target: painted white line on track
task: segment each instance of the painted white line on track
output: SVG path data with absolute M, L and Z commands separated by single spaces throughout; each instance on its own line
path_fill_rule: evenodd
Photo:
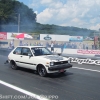
M 36 94 L 30 92 L 26 90 L 22 89 L 18 87 L 5 82 L 1 80 L 0 79 L 0 84 L 4 85 L 8 87 L 18 91 L 29 96 L 35 98 L 33 99 L 44 100 L 51 100 L 47 98 L 45 98 Z
M 83 68 L 77 67 L 72 67 L 72 68 L 85 70 L 89 71 L 100 72 L 100 70 L 96 70 Z

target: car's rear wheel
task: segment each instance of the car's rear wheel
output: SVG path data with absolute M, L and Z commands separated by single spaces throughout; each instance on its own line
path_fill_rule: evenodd
M 12 69 L 17 70 L 18 68 L 18 67 L 14 61 L 11 61 L 10 64 Z
M 38 74 L 43 77 L 45 77 L 47 74 L 47 72 L 44 66 L 42 66 L 42 65 L 38 67 Z

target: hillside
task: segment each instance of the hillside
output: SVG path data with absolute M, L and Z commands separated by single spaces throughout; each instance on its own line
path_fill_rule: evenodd
M 35 12 L 34 14 L 34 11 L 27 6 L 22 3 L 18 2 L 20 1 L 12 0 L 0 0 L 0 32 L 23 32 L 27 33 L 40 34 L 59 34 L 74 35 L 87 36 L 94 33 L 94 30 L 92 30 L 81 28 L 70 26 L 59 26 L 55 25 L 43 24 L 37 23 L 36 18 L 37 16 Z
M 73 26 L 69 27 L 71 26 L 65 26 L 67 27 L 63 26 L 52 25 L 46 24 L 47 25 L 39 24 L 39 23 L 35 25 L 37 26 L 35 26 L 33 31 L 34 33 L 43 34 L 61 34 L 66 35 L 64 34 L 69 35 L 75 35 L 88 36 L 93 33 L 94 33 L 94 30 L 84 29 L 85 28 L 72 27 Z

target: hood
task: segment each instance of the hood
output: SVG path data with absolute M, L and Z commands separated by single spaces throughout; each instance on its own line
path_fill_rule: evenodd
M 64 58 L 62 56 L 54 55 L 48 55 L 43 57 L 50 60 L 54 60 L 52 61 L 57 60 L 59 61 L 60 60 L 64 60 Z

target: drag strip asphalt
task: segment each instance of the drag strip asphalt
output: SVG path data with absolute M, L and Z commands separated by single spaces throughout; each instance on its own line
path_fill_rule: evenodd
M 40 77 L 38 74 L 31 70 L 25 69 L 20 68 L 20 70 L 12 70 L 8 64 L 4 64 L 4 63 L 7 59 L 7 56 L 0 55 L 0 82 L 1 80 L 0 87 L 0 95 L 23 95 L 26 93 L 23 93 L 19 90 L 22 89 L 30 93 L 31 93 L 35 94 L 39 96 L 43 95 L 43 96 L 48 98 L 51 100 L 100 100 L 100 66 L 93 65 L 89 65 L 77 64 L 73 63 L 73 68 L 71 68 L 64 74 L 51 74 L 46 77 Z M 3 82 L 8 84 L 12 86 L 14 86 L 18 88 L 18 90 L 15 90 L 15 89 L 4 85 Z M 8 99 L 6 100 L 10 100 L 12 99 Z M 54 97 L 54 99 L 51 98 Z M 27 98 L 26 100 L 28 100 Z M 41 100 L 43 100 L 42 98 Z

